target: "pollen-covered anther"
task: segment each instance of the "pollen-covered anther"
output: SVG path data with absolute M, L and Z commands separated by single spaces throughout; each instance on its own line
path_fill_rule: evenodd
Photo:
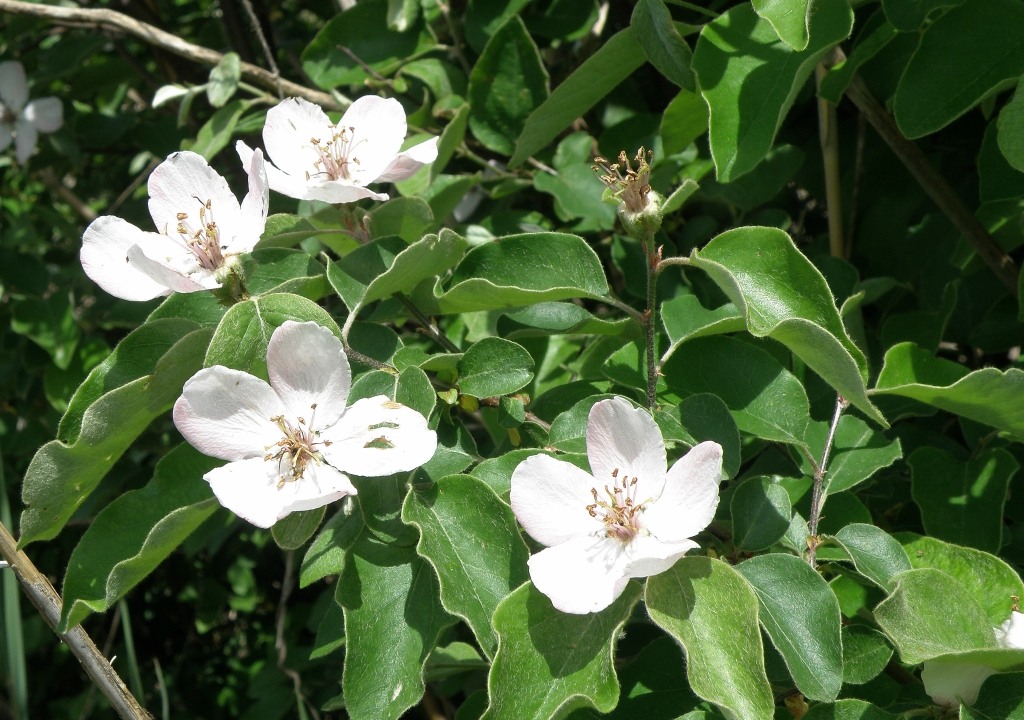
M 194 229 L 188 221 L 189 215 L 185 212 L 176 212 L 177 223 L 176 230 L 185 246 L 193 253 L 202 268 L 213 271 L 219 269 L 224 263 L 219 229 L 213 217 L 212 206 L 212 200 L 208 199 L 204 202 L 197 197 L 195 199 L 200 203 L 199 216 L 199 227 Z
M 324 175 L 330 180 L 352 180 L 350 165 L 359 165 L 360 161 L 354 154 L 355 149 L 362 143 L 355 141 L 355 127 L 351 126 L 338 129 L 330 128 L 330 141 L 322 142 L 317 138 L 311 138 L 310 143 L 319 157 L 312 163 L 316 172 L 312 175 Z M 310 173 L 306 172 L 307 180 L 311 177 Z
M 317 441 L 318 433 L 309 429 L 315 421 L 316 402 L 311 405 L 312 412 L 308 426 L 304 418 L 298 417 L 295 426 L 281 415 L 269 419 L 283 432 L 283 437 L 267 449 L 278 448 L 276 452 L 269 453 L 264 456 L 265 461 L 278 460 L 279 480 L 277 486 L 280 490 L 288 482 L 294 482 L 300 480 L 310 460 L 318 465 L 322 459 L 320 454 L 316 449 L 317 445 L 330 446 L 330 441 Z M 287 460 L 287 471 L 283 468 Z
M 617 539 L 625 543 L 630 541 L 642 532 L 642 526 L 640 520 L 646 501 L 637 503 L 636 497 L 637 477 L 619 476 L 619 469 L 615 468 L 611 474 L 613 481 L 612 487 L 605 484 L 603 496 L 596 487 L 590 490 L 595 502 L 586 506 L 586 510 L 591 517 L 600 518 L 605 526 L 601 532 L 607 537 Z
M 652 152 L 640 147 L 632 161 L 623 150 L 618 154 L 617 163 L 609 164 L 607 160 L 600 156 L 595 157 L 593 169 L 598 173 L 602 182 L 612 190 L 614 195 L 625 204 L 627 211 L 634 213 L 641 212 L 646 206 L 651 188 L 649 183 L 650 171 L 650 163 L 654 161 Z

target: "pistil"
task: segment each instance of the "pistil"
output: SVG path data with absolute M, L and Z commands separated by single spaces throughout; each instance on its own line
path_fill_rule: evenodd
M 269 452 L 264 457 L 265 461 L 277 460 L 280 479 L 277 485 L 279 489 L 289 482 L 295 482 L 301 479 L 309 461 L 319 465 L 323 458 L 315 446 L 319 445 L 329 446 L 331 441 L 317 441 L 318 431 L 312 430 L 317 404 L 311 404 L 312 413 L 308 424 L 301 416 L 294 425 L 281 415 L 270 418 L 283 433 L 283 438 L 266 449 L 279 448 L 274 454 Z M 284 472 L 282 467 L 287 460 L 289 468 Z
M 188 249 L 195 255 L 201 267 L 207 270 L 214 271 L 220 268 L 224 263 L 223 248 L 220 242 L 220 231 L 214 219 L 212 209 L 212 200 L 208 199 L 204 202 L 196 198 L 200 204 L 199 217 L 199 228 L 194 228 L 188 223 L 189 213 L 181 212 L 176 213 L 177 225 L 176 230 Z
M 620 479 L 619 469 L 615 468 L 612 473 L 613 484 L 604 486 L 602 495 L 597 488 L 590 488 L 595 503 L 585 506 L 591 517 L 600 518 L 605 526 L 603 532 L 606 537 L 617 539 L 625 544 L 631 541 L 640 533 L 642 528 L 640 517 L 645 508 L 646 500 L 638 503 L 636 499 L 637 485 L 637 477 L 628 478 L 624 473 Z

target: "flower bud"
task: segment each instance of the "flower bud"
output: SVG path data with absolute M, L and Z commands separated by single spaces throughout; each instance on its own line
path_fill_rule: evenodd
M 617 163 L 609 164 L 602 156 L 595 157 L 595 164 L 593 168 L 607 188 L 605 195 L 606 199 L 618 202 L 618 213 L 628 234 L 644 243 L 651 240 L 660 227 L 663 219 L 662 207 L 664 203 L 664 197 L 652 190 L 649 183 L 650 163 L 653 159 L 653 153 L 641 147 L 631 163 L 624 150 L 620 152 Z

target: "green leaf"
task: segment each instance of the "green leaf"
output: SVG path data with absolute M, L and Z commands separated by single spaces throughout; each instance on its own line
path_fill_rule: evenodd
M 226 104 L 237 89 L 240 78 L 241 61 L 239 55 L 233 52 L 228 52 L 223 56 L 218 64 L 211 70 L 206 90 L 208 100 L 213 107 L 219 108 Z
M 889 23 L 902 32 L 914 32 L 920 28 L 934 11 L 944 8 L 953 7 L 964 2 L 964 0 L 882 0 L 882 6 Z
M 441 601 L 447 611 L 464 619 L 473 631 L 481 647 L 488 657 L 493 657 L 498 645 L 498 638 L 491 626 L 491 618 L 500 601 L 528 579 L 526 562 L 530 554 L 519 533 L 512 511 L 481 480 L 467 475 L 452 475 L 424 488 L 413 486 L 403 505 L 402 518 L 421 532 L 416 552 L 432 565 L 439 578 Z
M 397 380 L 397 386 L 394 393 L 394 400 L 417 411 L 425 417 L 429 419 L 437 400 L 436 393 L 429 379 L 424 371 L 418 367 L 408 367 L 401 371 Z
M 765 673 L 763 648 L 758 627 L 758 600 L 753 588 L 735 569 L 723 562 L 705 557 L 692 556 L 683 558 L 669 570 L 648 579 L 645 600 L 651 619 L 683 646 L 686 656 L 686 671 L 690 686 L 697 695 L 721 707 L 728 716 L 750 720 L 771 720 L 774 714 L 774 698 Z
M 471 106 L 469 124 L 474 136 L 488 149 L 504 155 L 513 155 L 516 140 L 524 129 L 528 116 L 549 97 L 548 75 L 542 63 L 538 48 L 518 15 L 512 17 L 491 36 L 470 74 L 468 96 Z
M 56 292 L 46 298 L 30 297 L 11 301 L 11 312 L 10 329 L 14 332 L 29 338 L 47 352 L 56 366 L 62 369 L 67 369 L 72 360 L 81 333 L 76 322 L 70 294 L 66 292 Z
M 859 573 L 883 589 L 891 590 L 894 577 L 912 568 L 907 552 L 903 548 L 894 538 L 876 526 L 862 523 L 853 523 L 842 528 L 832 539 L 846 551 Z
M 104 612 L 149 574 L 219 507 L 203 475 L 223 462 L 202 455 L 186 443 L 178 446 L 157 463 L 152 479 L 145 487 L 122 494 L 100 512 L 89 526 L 71 555 L 62 590 L 64 602 L 60 626 L 65 629 L 79 623 L 91 612 Z
M 752 0 L 753 9 L 759 17 L 768 22 L 781 40 L 793 50 L 802 51 L 807 47 L 809 41 L 811 0 Z
M 846 332 L 831 293 L 823 276 L 796 247 L 788 234 L 775 228 L 747 227 L 728 231 L 718 236 L 702 249 L 691 253 L 691 263 L 709 274 L 745 316 L 748 330 L 757 337 L 769 337 L 785 345 L 847 400 L 879 424 L 887 426 L 885 419 L 871 403 L 866 394 L 867 365 L 865 357 Z
M 753 478 L 742 482 L 736 487 L 730 502 L 730 512 L 733 524 L 733 540 L 737 547 L 744 550 L 753 551 L 766 549 L 781 539 L 789 527 L 792 510 L 790 498 L 784 487 L 764 478 Z
M 478 54 L 483 51 L 489 39 L 513 17 L 517 15 L 529 4 L 529 0 L 513 0 L 501 3 L 494 3 L 487 0 L 469 0 L 465 15 L 465 32 L 467 41 L 472 49 Z
M 1020 720 L 1024 715 L 1024 695 L 1020 692 L 1024 684 L 1024 673 L 1007 673 L 990 676 L 982 686 L 977 702 L 971 708 L 961 707 L 960 720 Z
M 843 699 L 831 704 L 821 704 L 813 706 L 808 713 L 803 716 L 803 720 L 894 720 L 895 716 L 864 700 L 852 699 Z
M 741 447 L 738 429 L 726 405 L 718 396 L 706 393 L 700 393 L 686 398 L 676 407 L 676 413 L 683 428 L 688 431 L 697 443 L 710 439 L 717 442 L 723 447 L 723 471 L 730 477 L 735 477 L 739 470 L 741 462 Z
M 531 355 L 521 346 L 513 342 L 496 337 L 487 337 L 469 347 L 458 364 L 459 386 L 461 392 L 478 398 L 486 398 L 513 393 L 528 384 L 534 377 L 534 361 Z
M 997 122 L 997 139 L 998 147 L 1009 164 L 1018 171 L 1024 172 L 1024 79 L 1018 83 L 1013 98 L 1000 111 Z
M 911 343 L 902 343 L 889 349 L 886 353 L 883 366 L 872 394 L 895 395 L 909 398 L 1024 437 L 1024 371 L 1014 368 L 1003 371 L 990 367 L 972 372 L 957 363 L 936 357 Z
M 683 152 L 693 142 L 708 130 L 708 109 L 699 93 L 681 90 L 663 111 L 659 133 L 663 141 L 664 154 L 668 156 Z M 667 215 L 680 207 L 682 198 L 674 198 L 676 193 L 672 193 L 666 201 L 662 211 Z M 697 183 L 688 177 L 679 190 L 685 186 L 690 193 L 697 190 Z
M 344 614 L 342 609 L 336 602 L 330 601 L 318 627 L 315 641 L 309 656 L 310 661 L 326 656 L 343 647 L 345 643 L 344 622 Z
M 897 36 L 898 32 L 891 24 L 882 21 L 864 37 L 859 38 L 857 44 L 848 57 L 829 68 L 826 74 L 821 80 L 818 93 L 820 97 L 834 104 L 838 104 L 853 78 L 863 64 L 877 55 Z
M 421 240 L 426 232 L 435 222 L 429 205 L 422 198 L 408 197 L 394 198 L 371 211 L 368 216 L 370 235 L 372 239 L 388 236 L 398 236 L 407 243 L 411 244 Z M 458 236 L 448 231 L 450 235 Z
M 436 579 L 432 570 L 411 548 L 383 544 L 367 533 L 362 533 L 351 548 L 337 585 L 336 600 L 343 607 L 345 618 L 346 656 L 342 674 L 342 684 L 348 715 L 355 720 L 395 720 L 421 699 L 424 690 L 423 669 L 441 631 L 455 621 L 440 604 Z
M 189 147 L 183 148 L 202 155 L 206 160 L 210 161 L 229 144 L 240 119 L 243 113 L 252 105 L 254 101 L 244 101 L 236 99 L 217 110 L 205 124 L 197 131 L 195 142 Z
M 525 308 L 505 313 L 498 319 L 497 328 L 499 335 L 513 339 L 520 337 L 529 337 L 554 334 L 619 335 L 630 337 L 639 337 L 641 330 L 635 319 L 627 317 L 616 320 L 606 320 L 598 318 L 580 306 L 569 302 L 545 302 L 535 304 Z
M 210 340 L 210 329 L 198 329 L 184 336 L 162 355 L 152 372 L 107 392 L 90 404 L 82 416 L 80 432 L 71 444 L 55 440 L 41 446 L 29 465 L 23 482 L 22 499 L 26 506 L 21 518 L 21 545 L 54 537 L 114 464 L 152 420 L 166 412 L 180 395 L 182 386 L 201 366 L 200 359 Z
M 291 513 L 274 524 L 271 529 L 275 543 L 283 550 L 294 550 L 302 547 L 317 530 L 322 522 L 327 510 L 326 505 L 315 509 Z
M 668 9 L 662 0 L 639 0 L 633 11 L 630 23 L 647 59 L 669 80 L 686 90 L 695 91 L 696 87 L 694 73 L 690 66 L 692 52 L 675 27 Z
M 306 552 L 301 564 L 299 584 L 302 589 L 315 582 L 331 575 L 337 575 L 342 572 L 347 551 L 363 531 L 365 527 L 362 515 L 357 509 L 353 496 L 348 496 L 339 503 L 340 507 L 323 527 Z
M 935 132 L 965 113 L 993 91 L 1024 74 L 1024 38 L 1018 29 L 1024 26 L 1024 6 L 1016 0 L 988 0 L 982 3 L 967 2 L 945 13 L 926 28 L 916 51 L 906 66 L 893 99 L 893 112 L 900 129 L 906 137 L 913 139 Z
M 581 237 L 563 233 L 543 232 L 506 236 L 472 249 L 455 268 L 451 278 L 446 284 L 435 289 L 434 293 L 441 312 L 454 313 L 524 306 L 540 302 L 582 297 L 587 298 L 601 298 L 609 292 L 601 260 Z
M 825 493 L 832 494 L 848 490 L 867 480 L 877 471 L 889 466 L 902 457 L 902 450 L 899 439 L 890 440 L 882 433 L 872 428 L 857 416 L 844 415 L 837 426 L 824 486 Z M 810 422 L 805 437 L 808 446 L 812 448 L 824 448 L 830 423 L 822 422 Z M 813 470 L 805 457 L 801 467 L 808 476 L 813 476 Z
M 734 333 L 745 329 L 746 324 L 743 316 L 733 303 L 726 303 L 714 309 L 706 309 L 695 295 L 681 295 L 662 303 L 661 310 L 661 318 L 671 345 L 662 357 L 663 363 L 673 354 L 680 344 L 692 339 L 713 335 Z
M 532 582 L 526 582 L 501 602 L 495 612 L 493 622 L 500 643 L 488 677 L 490 701 L 484 720 L 518 720 L 522 718 L 549 718 L 563 715 L 576 708 L 591 707 L 600 712 L 608 712 L 618 703 L 619 687 L 614 668 L 614 642 L 640 596 L 640 585 L 630 582 L 621 596 L 605 610 L 587 615 L 568 615 L 555 610 L 548 599 L 533 587 Z
M 843 656 L 844 663 L 843 672 L 843 682 L 849 684 L 865 684 L 879 675 L 886 667 L 893 653 L 893 649 L 882 634 L 870 628 L 859 625 L 850 625 L 842 627 Z
M 516 143 L 515 151 L 509 163 L 512 168 L 519 166 L 535 153 L 549 145 L 558 135 L 602 99 L 644 63 L 645 56 L 631 28 L 624 28 L 606 41 L 559 85 L 544 102 L 529 115 Z
M 912 496 L 920 510 L 925 529 L 928 534 L 945 541 L 968 546 L 998 554 L 1003 542 L 1004 509 L 1010 481 L 1019 469 L 1018 463 L 1010 453 L 1000 448 L 982 450 L 966 462 L 962 462 L 946 449 L 924 446 L 915 451 L 907 460 L 911 468 Z
M 620 667 L 619 674 L 622 690 L 620 702 L 612 712 L 604 716 L 612 720 L 676 720 L 679 716 L 679 709 L 696 705 L 698 701 L 685 683 L 680 682 L 684 669 L 684 661 L 681 648 L 668 636 L 662 635 L 643 648 L 627 666 Z
M 758 17 L 750 4 L 745 3 L 735 6 L 704 26 L 695 48 L 693 64 L 701 91 L 710 108 L 710 136 L 712 153 L 720 182 L 728 182 L 755 168 L 771 147 L 777 132 L 800 90 L 816 65 L 834 45 L 849 36 L 853 25 L 853 14 L 846 0 L 814 0 L 808 10 L 808 43 L 802 51 L 795 51 L 780 40 L 770 23 Z

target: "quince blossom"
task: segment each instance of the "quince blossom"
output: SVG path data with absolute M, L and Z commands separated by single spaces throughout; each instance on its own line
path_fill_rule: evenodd
M 50 133 L 57 131 L 63 125 L 63 109 L 60 100 L 54 96 L 28 101 L 28 91 L 25 73 L 22 64 L 16 61 L 0 62 L 0 152 L 4 151 L 13 141 L 15 145 L 15 156 L 18 163 L 23 164 L 28 160 L 36 146 L 39 132 Z
M 618 397 L 597 402 L 589 413 L 586 439 L 591 474 L 569 463 L 544 455 L 532 455 L 516 467 L 511 480 L 511 507 L 528 535 L 548 547 L 529 559 L 530 576 L 537 589 L 549 597 L 554 607 L 564 612 L 582 614 L 606 609 L 623 591 L 630 578 L 657 574 L 670 568 L 686 552 L 699 546 L 690 539 L 710 523 L 719 501 L 718 487 L 722 474 L 722 448 L 712 441 L 698 444 L 668 470 L 665 448 L 660 431 L 649 413 Z
M 990 676 L 997 673 L 997 669 L 982 664 L 951 661 L 934 660 L 925 662 L 921 677 L 926 692 L 937 704 L 959 709 L 961 703 L 967 706 L 973 705 L 977 700 L 979 692 L 985 680 Z M 1010 617 L 999 627 L 993 629 L 998 646 L 1002 648 L 1024 649 L 1024 613 L 1013 611 Z
M 154 170 L 148 181 L 150 214 L 158 232 L 147 232 L 118 217 L 102 216 L 91 223 L 85 231 L 80 257 L 85 273 L 111 295 L 127 300 L 146 300 L 176 292 L 192 292 L 220 287 L 224 279 L 223 274 L 237 255 L 252 251 L 263 232 L 268 212 L 269 192 L 262 152 L 256 150 L 245 165 L 248 176 L 248 192 L 240 205 L 224 178 L 210 167 L 201 155 L 186 151 L 172 154 Z
M 437 437 L 421 414 L 384 396 L 361 399 L 346 408 L 351 385 L 351 371 L 341 342 L 327 329 L 315 323 L 287 321 L 273 332 L 267 350 L 268 383 L 250 374 L 218 365 L 201 370 L 187 382 L 173 409 L 173 419 L 180 433 L 203 454 L 230 461 L 204 475 L 221 504 L 258 527 L 269 527 L 292 512 L 317 508 L 357 492 L 346 473 L 362 476 L 382 476 L 414 469 L 433 457 Z
M 437 159 L 437 137 L 432 138 L 399 153 L 407 128 L 405 112 L 397 100 L 365 95 L 354 101 L 336 125 L 332 123 L 320 107 L 300 98 L 288 98 L 268 111 L 263 136 L 269 158 L 268 173 L 271 189 L 293 198 L 338 203 L 352 202 L 364 198 L 387 200 L 389 195 L 369 190 L 366 185 L 377 182 L 391 182 L 407 178 L 423 165 Z M 253 150 L 239 140 L 235 149 L 246 164 Z

